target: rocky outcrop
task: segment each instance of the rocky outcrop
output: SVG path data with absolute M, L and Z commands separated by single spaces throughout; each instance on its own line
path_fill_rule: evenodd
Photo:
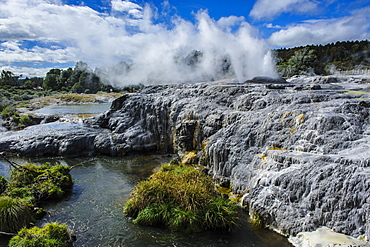
M 365 235 L 370 239 L 370 98 L 366 83 L 348 83 L 339 78 L 327 79 L 298 80 L 291 82 L 259 78 L 245 83 L 224 82 L 150 86 L 138 93 L 125 95 L 113 102 L 111 110 L 96 118 L 91 119 L 83 126 L 64 132 L 39 133 L 33 137 L 29 134 L 26 139 L 10 137 L 16 133 L 0 138 L 0 150 L 10 152 L 31 153 L 30 146 L 42 154 L 97 154 L 120 155 L 135 151 L 157 150 L 177 153 L 183 157 L 189 152 L 196 153 L 200 164 L 208 167 L 211 175 L 223 185 L 230 185 L 234 193 L 243 195 L 243 203 L 250 211 L 261 215 L 270 226 L 287 235 L 295 235 L 299 232 L 315 230 L 323 225 L 336 231 L 354 236 Z

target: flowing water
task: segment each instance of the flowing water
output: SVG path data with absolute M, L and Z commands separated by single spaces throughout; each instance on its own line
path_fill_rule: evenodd
M 188 235 L 174 232 L 164 229 L 142 226 L 132 223 L 132 219 L 124 217 L 122 209 L 130 194 L 135 184 L 147 177 L 164 162 L 168 161 L 171 157 L 152 154 L 154 155 L 137 155 L 121 157 L 109 157 L 101 156 L 93 158 L 44 158 L 12 159 L 19 164 L 29 162 L 40 164 L 47 162 L 75 167 L 70 171 L 75 181 L 72 192 L 62 201 L 42 205 L 49 213 L 36 225 L 41 226 L 48 222 L 67 223 L 76 236 L 75 246 L 84 246 L 88 247 L 97 246 L 143 246 L 147 247 L 154 246 L 207 246 L 211 247 L 226 246 L 251 246 L 262 247 L 291 246 L 285 238 L 271 231 L 253 228 L 248 222 L 248 217 L 247 213 L 242 214 L 240 227 L 236 227 L 232 232 L 206 232 Z M 8 176 L 9 168 L 5 161 L 0 160 L 0 175 Z M 2 239 L 0 246 L 6 246 L 6 239 Z

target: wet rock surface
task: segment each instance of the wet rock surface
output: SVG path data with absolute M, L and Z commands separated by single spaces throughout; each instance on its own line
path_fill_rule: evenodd
M 287 235 L 294 235 L 303 231 L 312 231 L 324 225 L 338 232 L 354 236 L 365 235 L 370 239 L 370 101 L 369 84 L 342 78 L 317 78 L 286 81 L 259 78 L 243 83 L 229 81 L 172 85 L 162 85 L 150 86 L 138 93 L 124 95 L 113 102 L 111 110 L 98 117 L 89 119 L 84 125 L 35 132 L 10 132 L 0 137 L 0 151 L 32 155 L 122 155 L 130 152 L 156 150 L 167 152 L 175 152 L 182 156 L 191 151 L 196 151 L 200 165 L 208 167 L 211 175 L 218 181 L 231 185 L 233 192 L 243 195 L 243 203 L 250 211 L 260 214 L 270 226 Z

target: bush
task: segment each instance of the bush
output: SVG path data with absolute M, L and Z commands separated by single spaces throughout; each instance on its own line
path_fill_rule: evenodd
M 32 218 L 31 210 L 28 205 L 24 200 L 6 196 L 4 197 L 0 197 L 0 231 L 7 232 L 12 232 L 12 233 L 16 232 L 23 227 L 25 227 L 31 222 Z
M 226 199 L 217 196 L 212 180 L 209 176 L 194 168 L 173 164 L 171 165 L 164 165 L 159 172 L 155 173 L 147 180 L 140 183 L 135 187 L 130 199 L 126 204 L 124 208 L 125 215 L 136 218 L 134 222 L 141 224 L 154 226 L 159 225 L 163 225 L 175 231 L 196 232 L 206 229 L 229 229 L 236 224 L 237 214 L 237 206 Z
M 32 123 L 32 115 L 28 114 L 26 115 L 21 116 L 19 120 L 20 124 L 23 124 L 21 125 L 27 126 Z
M 10 241 L 8 246 L 13 247 L 17 246 L 18 247 L 68 247 L 71 241 L 71 235 L 68 228 L 67 224 L 49 223 L 44 228 L 34 227 L 30 229 L 25 228 L 19 231 L 18 235 L 13 237 Z
M 3 109 L 1 113 L 3 117 L 15 117 L 19 115 L 19 114 L 16 109 L 14 105 L 9 105 L 4 108 Z

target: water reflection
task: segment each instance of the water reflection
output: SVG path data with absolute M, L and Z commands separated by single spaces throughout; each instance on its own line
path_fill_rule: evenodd
M 91 103 L 89 104 L 75 104 L 57 105 L 53 105 L 49 106 L 33 111 L 34 114 L 41 115 L 52 115 L 57 114 L 55 115 L 82 114 L 100 114 L 104 112 L 110 108 L 111 104 L 112 103 Z
M 54 222 L 67 223 L 77 237 L 75 246 L 143 246 L 147 247 L 154 246 L 207 246 L 211 247 L 226 246 L 255 246 L 259 247 L 280 246 L 291 246 L 286 239 L 268 230 L 255 229 L 248 223 L 246 214 L 242 215 L 241 226 L 229 233 L 221 232 L 205 232 L 197 234 L 187 235 L 177 233 L 164 229 L 136 225 L 128 218 L 123 216 L 122 209 L 136 183 L 147 177 L 164 162 L 168 161 L 170 157 L 158 155 L 134 155 L 136 156 L 117 157 L 75 158 L 71 159 L 59 158 L 36 158 L 24 160 L 18 159 L 13 161 L 22 164 L 26 162 L 41 163 L 48 162 L 74 167 L 71 172 L 75 182 L 73 190 L 68 197 L 61 201 L 42 206 L 50 212 L 38 225 L 40 226 L 48 222 Z M 0 174 L 6 174 L 10 171 L 5 163 L 0 162 Z

